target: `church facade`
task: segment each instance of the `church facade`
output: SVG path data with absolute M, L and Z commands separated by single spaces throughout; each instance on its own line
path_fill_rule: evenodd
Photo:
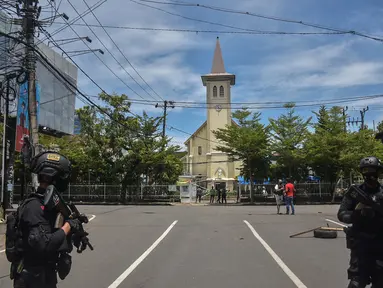
M 211 188 L 211 186 L 222 188 L 233 191 L 236 176 L 239 175 L 239 169 L 241 166 L 241 162 L 229 162 L 228 156 L 224 153 L 216 150 L 216 147 L 221 144 L 215 137 L 213 131 L 219 128 L 225 128 L 226 125 L 238 125 L 232 120 L 231 113 L 231 88 L 235 83 L 236 78 L 234 74 L 227 73 L 225 69 L 219 38 L 217 39 L 212 66 L 211 73 L 201 76 L 202 84 L 206 87 L 207 119 L 185 142 L 187 149 L 187 154 L 184 158 L 184 166 L 187 174 L 198 177 L 200 179 L 198 184 L 207 188 Z

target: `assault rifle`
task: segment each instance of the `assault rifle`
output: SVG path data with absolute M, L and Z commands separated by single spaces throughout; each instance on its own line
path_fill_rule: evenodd
M 57 191 L 53 185 L 49 185 L 47 189 L 45 194 L 44 205 L 49 209 L 55 209 L 58 213 L 55 224 L 55 228 L 61 228 L 64 224 L 64 220 L 74 219 L 78 219 L 82 223 L 88 223 L 89 221 L 88 217 L 84 214 L 81 214 L 75 205 L 72 203 L 67 204 L 60 194 Z M 77 247 L 77 253 L 82 253 L 88 246 L 91 250 L 95 250 L 89 241 L 87 236 L 89 235 L 83 228 L 81 224 L 80 231 L 75 233 L 73 237 L 74 246 Z
M 351 185 L 351 186 L 347 193 L 350 197 L 367 206 L 371 207 L 371 208 L 382 216 L 383 216 L 383 208 L 382 203 L 383 205 L 383 199 L 378 199 L 375 195 L 372 197 L 367 193 L 355 185 Z

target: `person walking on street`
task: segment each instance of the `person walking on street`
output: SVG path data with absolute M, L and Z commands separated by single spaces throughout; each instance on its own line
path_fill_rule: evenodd
M 277 210 L 277 214 L 280 215 L 283 213 L 280 213 L 280 206 L 282 205 L 283 201 L 284 187 L 283 183 L 281 179 L 279 179 L 277 184 L 275 186 L 275 190 L 274 195 L 276 200 Z
M 222 190 L 222 205 L 223 203 L 227 204 L 227 198 L 226 200 L 227 192 L 225 188 L 223 189 Z
M 217 203 L 221 203 L 221 193 L 222 189 L 220 188 L 217 189 L 218 196 Z
M 286 215 L 289 215 L 290 207 L 291 205 L 291 215 L 295 215 L 295 210 L 293 202 L 294 194 L 296 191 L 291 179 L 287 179 L 287 183 L 285 186 L 285 192 L 286 210 Z
M 198 200 L 199 203 L 201 203 L 202 191 L 201 187 L 197 187 L 196 204 Z
M 210 203 L 213 204 L 214 202 L 215 194 L 215 190 L 213 186 L 212 185 L 210 192 Z

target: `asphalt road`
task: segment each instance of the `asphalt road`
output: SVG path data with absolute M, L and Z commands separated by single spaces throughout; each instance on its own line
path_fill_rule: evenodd
M 264 206 L 104 206 L 79 206 L 79 209 L 90 215 L 97 215 L 86 227 L 95 249 L 81 254 L 74 253 L 71 273 L 64 281 L 60 281 L 58 287 L 126 288 L 131 287 L 160 288 L 199 287 L 221 288 L 270 287 L 298 288 L 347 287 L 347 277 L 348 251 L 345 247 L 345 241 L 343 232 L 335 239 L 314 239 L 311 233 L 295 238 L 289 238 L 289 235 L 326 224 L 325 219 L 336 219 L 337 206 L 296 206 L 297 216 L 275 215 L 275 207 Z M 9 269 L 4 253 L 0 253 L 0 288 L 9 288 L 13 285 L 7 276 Z M 248 221 L 258 238 L 254 234 L 244 220 Z

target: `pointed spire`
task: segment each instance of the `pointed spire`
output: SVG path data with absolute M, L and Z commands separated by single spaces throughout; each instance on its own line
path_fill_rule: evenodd
M 215 74 L 226 73 L 225 66 L 224 68 L 224 63 L 222 55 L 221 47 L 220 46 L 219 37 L 217 37 L 216 45 L 214 53 L 213 63 L 212 66 L 211 74 Z

